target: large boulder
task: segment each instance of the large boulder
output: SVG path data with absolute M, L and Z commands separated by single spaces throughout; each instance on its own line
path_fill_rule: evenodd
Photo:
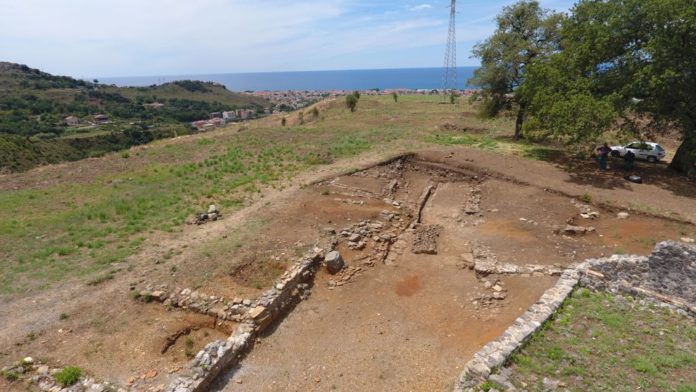
M 335 251 L 332 251 L 327 253 L 324 259 L 324 262 L 329 273 L 335 274 L 341 271 L 345 267 L 345 263 L 341 256 L 339 252 Z

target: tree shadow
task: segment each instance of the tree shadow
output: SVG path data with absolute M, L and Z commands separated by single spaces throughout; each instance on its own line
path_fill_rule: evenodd
M 624 178 L 630 175 L 636 175 L 641 177 L 643 184 L 654 185 L 665 189 L 676 195 L 691 198 L 696 198 L 696 182 L 669 167 L 667 163 L 661 162 L 654 164 L 642 161 L 636 161 L 633 170 L 626 170 L 624 160 L 620 158 L 613 157 L 609 159 L 609 166 L 607 170 L 600 170 L 595 157 L 578 157 L 567 153 L 561 149 L 553 147 L 537 146 L 529 146 L 524 149 L 524 157 L 551 163 L 568 173 L 571 183 L 605 189 L 620 189 L 633 190 L 632 186 L 636 185 Z

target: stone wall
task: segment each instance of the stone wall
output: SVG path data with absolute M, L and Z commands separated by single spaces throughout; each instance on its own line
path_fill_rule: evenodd
M 480 351 L 475 354 L 473 359 L 468 362 L 455 386 L 454 391 L 468 391 L 486 380 L 493 369 L 500 367 L 515 352 L 554 314 L 578 283 L 580 274 L 574 268 L 564 271 L 555 286 L 546 291 L 538 301 L 534 304 L 523 314 L 514 321 L 501 336 L 485 345 Z
M 169 387 L 166 391 L 173 392 L 199 392 L 206 391 L 220 373 L 238 363 L 251 348 L 256 337 L 267 327 L 282 317 L 299 301 L 307 297 L 310 286 L 323 258 L 320 250 L 316 249 L 314 254 L 305 258 L 291 268 L 275 283 L 274 287 L 269 290 L 256 301 L 234 333 L 225 341 L 218 340 L 210 343 L 199 352 L 186 369 Z
M 683 314 L 696 315 L 696 246 L 667 241 L 659 243 L 649 257 L 626 255 L 615 255 L 608 258 L 588 260 L 570 269 L 564 271 L 554 287 L 549 289 L 497 339 L 485 345 L 466 365 L 455 385 L 454 391 L 475 391 L 477 386 L 486 381 L 494 369 L 502 367 L 512 354 L 520 349 L 524 344 L 545 322 L 549 320 L 578 284 L 591 289 L 641 296 L 661 306 L 670 307 Z

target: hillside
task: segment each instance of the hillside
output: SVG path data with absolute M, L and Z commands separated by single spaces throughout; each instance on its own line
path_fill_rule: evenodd
M 259 111 L 268 106 L 268 102 L 260 98 L 232 92 L 218 84 L 194 81 L 179 81 L 158 86 L 125 88 L 104 85 L 63 76 L 55 76 L 24 65 L 0 62 L 0 153 L 0 171 L 22 171 L 37 165 L 100 155 L 105 152 L 118 150 L 157 139 L 194 132 L 189 123 L 197 120 L 209 118 L 210 113 L 246 108 Z

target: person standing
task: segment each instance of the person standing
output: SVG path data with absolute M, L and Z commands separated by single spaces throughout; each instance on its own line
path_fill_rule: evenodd
M 606 170 L 607 168 L 608 157 L 612 150 L 611 149 L 608 145 L 608 143 L 604 143 L 603 146 L 602 146 L 597 149 L 598 159 L 599 166 L 600 170 Z
M 634 167 L 635 161 L 635 154 L 630 150 L 629 150 L 625 153 L 624 157 L 625 165 L 625 170 L 630 171 L 632 171 Z

